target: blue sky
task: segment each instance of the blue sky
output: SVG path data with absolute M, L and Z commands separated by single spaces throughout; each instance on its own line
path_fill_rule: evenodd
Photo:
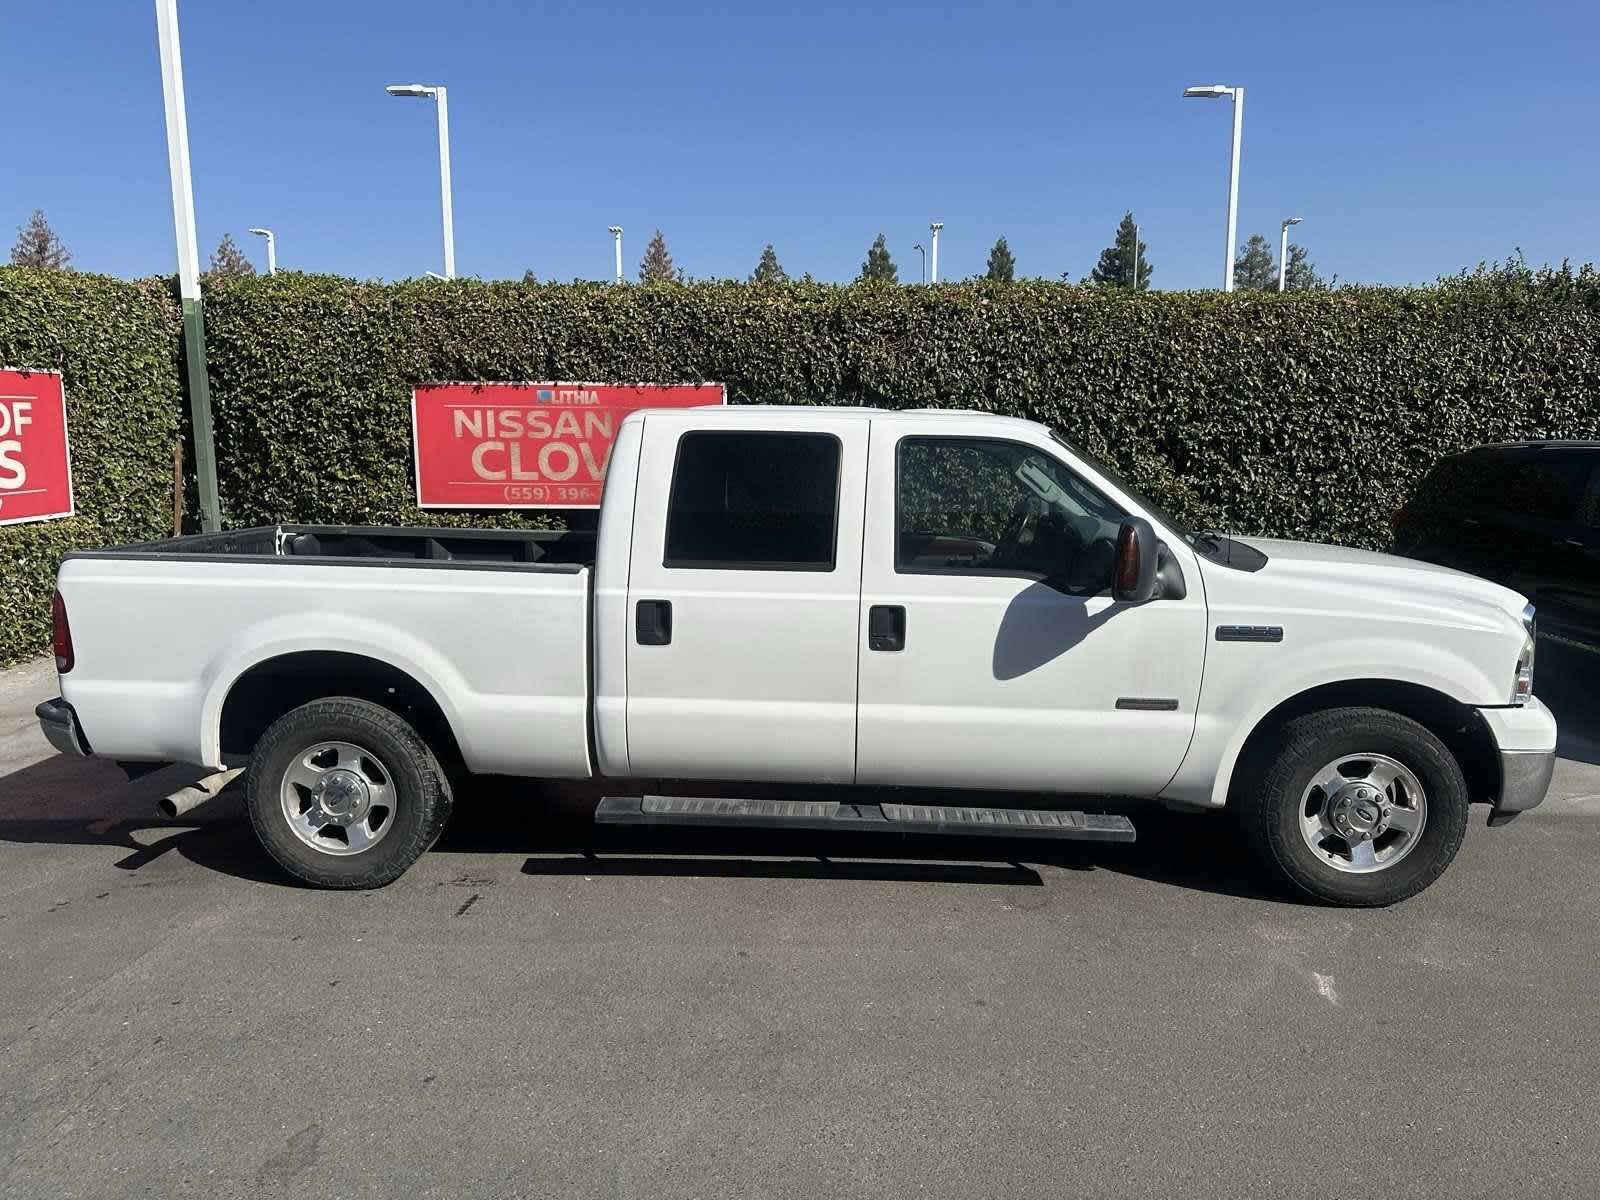
M 459 273 L 486 277 L 603 278 L 611 272 L 610 223 L 624 225 L 630 277 L 650 231 L 660 226 L 678 263 L 695 277 L 746 276 L 769 239 L 789 272 L 840 281 L 854 276 L 874 234 L 885 231 L 903 279 L 914 278 L 929 219 L 942 220 L 941 275 L 977 274 L 996 235 L 1006 234 L 1023 275 L 1086 274 L 1126 208 L 1139 216 L 1158 287 L 1214 287 L 1221 273 L 1228 125 L 1227 102 L 1179 99 L 1185 84 L 1221 82 L 1247 86 L 1239 232 L 1275 235 L 1281 216 L 1303 215 L 1300 235 L 1323 273 L 1368 282 L 1425 281 L 1522 248 L 1531 261 L 1600 260 L 1599 4 L 1486 2 L 1081 4 L 727 3 L 422 3 L 417 0 L 188 1 L 180 6 L 202 256 L 228 231 L 263 266 L 252 224 L 277 230 L 280 266 L 395 279 L 441 268 L 433 106 L 383 94 L 391 81 L 449 85 Z M 154 16 L 148 0 L 4 0 L 0 43 L 9 47 L 0 130 L 8 166 L 0 174 L 0 234 L 42 207 L 83 268 L 132 277 L 175 270 Z

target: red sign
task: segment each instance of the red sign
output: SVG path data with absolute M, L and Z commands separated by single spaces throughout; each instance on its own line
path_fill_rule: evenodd
M 447 383 L 416 386 L 413 397 L 413 426 L 418 505 L 423 508 L 597 508 L 612 446 L 623 419 L 637 409 L 725 404 L 725 388 L 719 384 L 662 385 L 658 384 L 614 385 L 579 383 Z
M 60 372 L 0 369 L 0 525 L 71 516 L 74 510 L 63 385 Z

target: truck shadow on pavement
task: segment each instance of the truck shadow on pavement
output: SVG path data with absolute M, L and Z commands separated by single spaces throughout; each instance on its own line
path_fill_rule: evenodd
M 452 823 L 436 847 L 437 852 L 527 856 L 519 871 L 524 877 L 611 876 L 840 880 L 1043 887 L 1041 870 L 1060 869 L 1088 876 L 1099 870 L 1195 890 L 1262 900 L 1284 900 L 1264 880 L 1221 816 L 1176 814 L 1151 807 L 1124 807 L 1141 835 L 1133 845 L 882 834 L 812 834 L 774 831 L 643 829 L 596 826 L 591 816 L 601 794 L 644 789 L 639 783 L 549 784 L 492 778 L 476 780 L 458 803 Z M 130 782 L 110 763 L 54 755 L 0 778 L 0 843 L 110 847 L 122 852 L 108 864 L 120 871 L 137 872 L 174 854 L 206 870 L 255 883 L 297 888 L 303 886 L 277 869 L 259 847 L 248 824 L 237 783 L 189 815 L 170 821 L 156 811 L 157 800 L 204 772 L 175 765 Z
M 119 870 L 135 872 L 173 852 L 210 870 L 243 879 L 296 886 L 267 860 L 250 830 L 237 788 L 231 787 L 192 814 L 173 821 L 161 816 L 156 809 L 158 799 L 206 773 L 203 769 L 171 766 L 130 782 L 113 763 L 54 755 L 0 778 L 0 843 L 105 846 L 127 851 L 110 864 Z

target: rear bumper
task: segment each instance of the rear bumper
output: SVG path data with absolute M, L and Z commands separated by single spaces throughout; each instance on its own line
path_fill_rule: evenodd
M 60 697 L 39 703 L 35 710 L 42 733 L 55 749 L 64 754 L 87 757 L 91 752 L 75 713 L 70 704 Z

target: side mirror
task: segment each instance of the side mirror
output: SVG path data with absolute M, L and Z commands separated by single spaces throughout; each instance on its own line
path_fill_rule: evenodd
M 1115 600 L 1141 604 L 1153 598 L 1157 590 L 1157 573 L 1160 544 L 1151 523 L 1141 518 L 1128 518 L 1119 528 L 1113 583 L 1113 596 Z

